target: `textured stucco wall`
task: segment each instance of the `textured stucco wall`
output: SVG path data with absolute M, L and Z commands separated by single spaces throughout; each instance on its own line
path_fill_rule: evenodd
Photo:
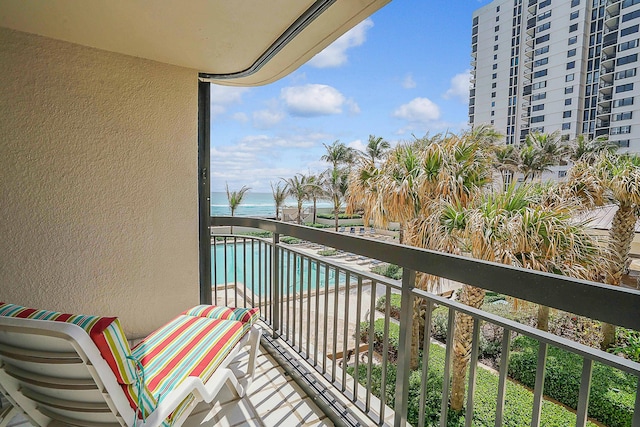
M 143 336 L 182 310 L 198 302 L 197 131 L 197 71 L 185 69 L 0 28 L 0 300 L 66 312 L 119 316 L 130 337 Z

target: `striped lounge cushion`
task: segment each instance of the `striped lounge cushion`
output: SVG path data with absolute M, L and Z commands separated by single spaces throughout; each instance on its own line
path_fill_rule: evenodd
M 163 396 L 176 387 L 189 376 L 199 376 L 205 383 L 247 331 L 245 324 L 237 320 L 213 319 L 209 317 L 186 315 L 180 315 L 147 337 L 132 350 L 133 356 L 143 365 L 146 386 L 155 399 L 160 402 Z M 170 423 L 177 418 L 194 399 L 190 396 L 174 411 L 167 421 Z
M 259 318 L 259 308 L 237 308 L 220 306 L 206 305 L 199 305 L 183 312 L 182 314 L 191 316 L 208 317 L 214 319 L 222 319 L 237 320 L 250 326 L 256 323 Z
M 118 382 L 123 385 L 135 383 L 136 377 L 135 367 L 132 361 L 127 359 L 131 352 L 130 348 L 118 319 L 114 317 L 106 317 L 66 314 L 52 311 L 32 309 L 17 305 L 0 302 L 0 316 L 43 320 L 63 322 L 76 324 L 85 330 L 95 344 L 113 372 Z

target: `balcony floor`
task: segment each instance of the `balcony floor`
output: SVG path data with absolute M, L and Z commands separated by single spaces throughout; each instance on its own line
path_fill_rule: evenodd
M 241 399 L 235 398 L 227 387 L 220 393 L 219 400 L 209 414 L 205 414 L 205 409 L 200 414 L 204 421 L 196 424 L 185 423 L 185 427 L 190 425 L 227 427 L 236 426 L 261 426 L 265 427 L 276 426 L 333 426 L 333 424 L 296 383 L 290 378 L 273 358 L 261 347 L 257 360 L 256 375 L 253 383 L 249 389 L 247 395 Z M 27 427 L 32 425 L 19 415 L 9 423 L 8 427 Z M 245 351 L 238 363 L 238 367 L 242 369 L 248 355 Z M 194 418 L 198 418 L 198 408 L 196 408 Z

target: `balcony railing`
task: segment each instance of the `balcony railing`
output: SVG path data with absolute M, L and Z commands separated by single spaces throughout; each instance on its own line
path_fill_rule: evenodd
M 468 314 L 473 320 L 473 329 L 465 414 L 466 425 L 472 425 L 481 321 L 503 328 L 502 360 L 507 361 L 512 335 L 517 334 L 532 338 L 539 343 L 533 402 L 531 409 L 531 425 L 538 426 L 540 422 L 548 347 L 557 347 L 579 356 L 583 360 L 578 399 L 576 425 L 586 426 L 593 364 L 601 363 L 640 378 L 640 364 L 533 328 L 416 288 L 416 273 L 423 272 L 448 280 L 470 285 L 628 328 L 640 330 L 640 292 L 636 291 L 406 246 L 345 233 L 330 232 L 277 221 L 252 218 L 211 217 L 211 225 L 248 227 L 274 233 L 271 239 L 240 236 L 219 237 L 212 251 L 213 293 L 216 300 L 226 303 L 241 303 L 260 307 L 263 319 L 271 328 L 271 335 L 281 339 L 333 387 L 333 391 L 358 406 L 374 424 L 406 425 L 409 408 L 412 313 L 415 303 L 424 309 L 422 375 L 420 390 L 410 390 L 420 396 L 418 426 L 424 426 L 430 341 L 431 316 L 436 306 L 448 307 L 448 321 L 439 422 L 442 427 L 447 424 L 453 343 L 456 313 Z M 390 366 L 389 345 L 391 319 L 390 300 L 395 293 L 401 300 L 395 384 L 387 384 L 387 371 Z M 357 269 L 339 260 L 341 256 L 356 260 L 392 263 L 403 268 L 402 280 L 395 281 Z M 508 362 L 500 364 L 495 409 L 495 425 L 502 425 L 506 407 L 511 403 L 505 401 Z M 344 253 L 336 257 L 322 256 L 280 242 L 282 235 L 304 240 L 308 246 L 333 248 Z M 374 348 L 374 327 L 369 327 L 365 335 L 361 325 L 373 325 L 376 320 L 383 323 L 384 336 L 377 340 L 383 348 Z M 632 427 L 640 427 L 640 383 L 638 381 Z M 377 397 L 372 390 L 386 390 L 390 387 L 396 390 L 393 408 L 389 408 L 384 392 Z M 386 296 L 383 313 L 376 311 L 376 299 L 381 296 Z M 374 369 L 382 369 L 381 384 L 375 384 L 371 374 Z M 346 367 L 350 357 L 354 360 L 350 369 Z

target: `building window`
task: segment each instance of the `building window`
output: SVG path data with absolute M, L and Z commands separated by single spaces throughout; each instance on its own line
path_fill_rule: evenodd
M 632 112 L 630 111 L 628 112 L 619 113 L 614 115 L 613 114 L 612 121 L 614 121 L 628 120 L 632 119 Z
M 499 55 L 495 54 L 494 55 L 493 59 L 496 60 L 497 60 L 498 56 Z
M 547 75 L 547 69 L 542 70 L 538 71 L 537 71 L 533 73 L 533 78 L 537 78 L 542 77 Z
M 537 56 L 548 52 L 549 50 L 549 46 L 546 46 L 539 48 L 534 51 L 535 55 Z
M 498 22 L 500 17 L 498 16 L 497 15 L 495 21 Z
M 497 70 L 497 64 L 493 64 L 492 68 L 495 70 L 496 68 Z
M 498 32 L 499 30 L 499 25 L 494 27 L 494 32 Z
M 633 69 L 629 69 L 622 71 L 616 72 L 615 77 L 616 80 L 624 79 L 625 78 L 634 77 L 636 74 L 636 68 L 631 68 Z
M 544 58 L 534 61 L 533 66 L 535 67 L 547 64 L 548 62 L 548 58 Z
M 497 84 L 498 83 L 494 82 L 492 84 L 492 89 L 496 88 Z
M 494 41 L 498 41 L 499 40 L 499 36 L 497 35 L 494 36 Z
M 573 36 L 568 39 L 568 45 L 576 44 L 577 42 L 577 36 Z
M 610 133 L 612 135 L 623 134 L 627 134 L 631 132 L 631 127 L 632 126 L 629 125 L 625 126 L 615 127 L 611 128 Z
M 496 8 L 496 12 L 499 12 L 500 10 L 500 6 L 497 6 Z
M 640 25 L 638 24 L 622 29 L 620 32 L 620 36 L 624 36 L 638 32 L 640 28 Z
M 616 86 L 615 91 L 617 93 L 619 93 L 633 90 L 634 85 L 633 83 L 629 83 L 627 84 Z
M 495 101 L 492 101 L 491 103 L 491 107 L 495 107 Z
M 547 83 L 546 81 L 540 81 L 542 82 L 537 82 L 532 85 L 532 89 L 534 90 L 546 87 Z
M 574 93 L 573 92 L 573 86 L 569 86 L 571 87 L 565 87 L 564 92 L 566 94 Z
M 572 112 L 570 111 L 564 111 L 563 114 L 563 118 L 570 118 L 572 114 Z
M 493 73 L 492 75 L 492 79 L 496 79 L 497 77 L 497 73 Z
M 575 19 L 579 17 L 579 10 L 573 12 L 571 12 L 570 16 L 570 20 L 571 20 Z
M 628 148 L 630 145 L 630 140 L 628 139 L 625 140 L 613 141 L 614 142 L 621 148 Z
M 533 95 L 532 97 L 532 101 L 541 100 L 546 98 L 546 92 L 541 92 L 543 93 L 538 93 Z
M 634 39 L 629 41 L 620 43 L 618 46 L 618 52 L 634 48 L 638 46 L 638 39 Z
M 623 15 L 622 18 L 621 22 L 623 23 L 636 18 L 640 17 L 640 9 L 634 11 Z
M 637 54 L 632 54 L 634 55 L 629 55 L 624 57 L 618 58 L 616 61 L 616 65 L 623 65 L 629 63 L 636 62 L 637 60 Z
M 562 130 L 569 130 L 571 126 L 571 124 L 569 123 L 563 123 L 562 126 Z
M 576 55 L 576 49 L 570 49 L 567 53 L 567 57 L 572 57 Z
M 565 170 L 560 170 L 562 171 L 558 171 L 558 178 L 563 178 L 567 176 L 567 171 Z
M 575 61 L 571 61 L 566 64 L 566 70 L 575 68 Z
M 498 45 L 496 45 L 498 44 L 494 45 L 493 50 L 496 51 L 498 50 Z
M 495 115 L 495 111 L 492 110 L 491 112 L 491 116 L 494 116 Z
M 550 28 L 550 22 L 547 22 L 537 27 L 537 32 L 540 32 L 546 30 Z
M 550 35 L 549 34 L 545 34 L 544 36 L 539 37 L 535 39 L 535 43 L 538 44 L 548 41 L 549 41 L 550 37 Z
M 622 8 L 624 8 L 640 3 L 640 0 L 624 0 L 622 4 Z
M 544 109 L 544 104 L 538 104 L 540 105 L 535 105 L 532 107 L 532 111 L 539 111 Z
M 545 1 L 540 2 L 538 7 L 541 9 L 550 5 L 551 4 L 551 0 L 543 0 Z
M 544 121 L 545 116 L 543 115 L 539 115 L 541 116 L 537 116 L 531 117 L 531 123 L 538 123 Z
M 630 97 L 626 98 L 614 100 L 613 105 L 615 107 L 619 107 L 633 105 L 633 97 Z
M 537 16 L 537 20 L 540 21 L 547 18 L 551 16 L 551 10 L 549 10 Z
M 571 7 L 574 7 L 580 4 L 580 0 L 572 0 L 571 3 Z
M 569 28 L 569 32 L 573 32 L 578 30 L 578 24 L 576 23 L 577 24 L 572 24 Z
M 570 73 L 572 74 L 567 74 L 565 77 L 565 81 L 568 82 L 573 81 L 574 79 L 574 73 Z
M 571 105 L 572 101 L 572 99 L 570 98 L 568 98 L 564 100 L 564 105 Z
M 496 92 L 492 92 L 491 95 L 492 98 L 495 98 L 496 96 Z

